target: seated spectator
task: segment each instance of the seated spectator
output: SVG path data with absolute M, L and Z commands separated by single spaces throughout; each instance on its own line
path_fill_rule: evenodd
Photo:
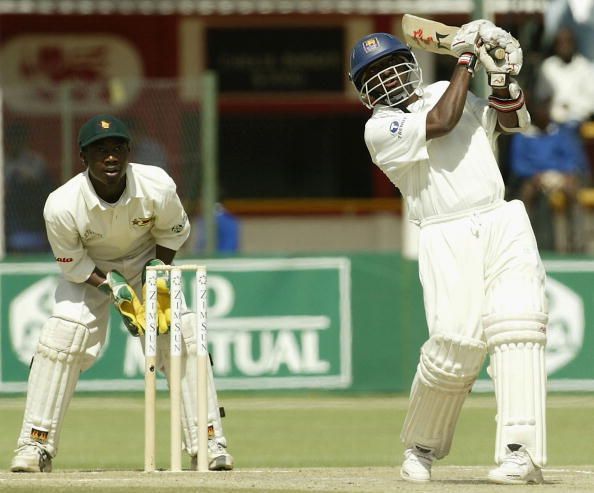
M 163 144 L 154 137 L 150 135 L 147 130 L 145 122 L 139 119 L 127 119 L 123 122 L 127 125 L 131 136 L 131 140 L 134 144 L 131 155 L 131 161 L 142 164 L 156 166 L 160 167 L 169 173 L 171 172 L 169 165 L 167 152 Z
M 526 205 L 540 249 L 574 252 L 582 252 L 584 248 L 584 240 L 581 233 L 582 228 L 581 219 L 582 213 L 577 197 L 577 191 L 589 180 L 589 164 L 578 135 L 570 123 L 560 125 L 551 121 L 548 101 L 532 100 L 528 97 L 528 105 L 532 118 L 532 124 L 525 133 L 513 135 L 510 146 L 510 160 L 511 183 L 517 183 L 516 192 Z M 556 235 L 553 229 L 554 224 L 551 207 L 555 205 L 566 214 L 568 229 L 568 238 L 564 248 L 556 244 Z
M 4 143 L 5 215 L 6 251 L 10 253 L 39 252 L 50 251 L 45 232 L 43 213 L 44 205 L 48 195 L 55 186 L 54 181 L 42 156 L 29 148 L 28 140 L 29 136 L 27 126 L 20 122 L 15 122 L 6 129 Z
M 222 204 L 217 202 L 214 211 L 216 222 L 217 239 L 216 246 L 216 252 L 228 254 L 239 252 L 240 236 L 239 220 L 235 216 L 225 209 Z M 203 253 L 206 248 L 206 238 L 204 222 L 202 216 L 198 215 L 195 224 L 197 235 L 196 252 Z
M 550 117 L 552 121 L 559 124 L 574 122 L 580 123 L 589 119 L 594 112 L 594 64 L 577 51 L 576 39 L 572 30 L 565 27 L 559 30 L 555 38 L 553 46 L 553 54 L 544 60 L 541 66 L 536 88 L 536 96 L 541 100 L 551 99 Z

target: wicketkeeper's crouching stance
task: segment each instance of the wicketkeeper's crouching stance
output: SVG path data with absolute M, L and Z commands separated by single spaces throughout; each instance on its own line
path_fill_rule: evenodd
M 122 316 L 128 330 L 143 342 L 145 322 L 144 307 L 137 293 L 143 293 L 143 271 L 147 264 L 172 263 L 176 252 L 189 236 L 189 223 L 178 196 L 174 182 L 161 168 L 128 162 L 130 136 L 123 122 L 109 115 L 98 115 L 82 125 L 79 135 L 82 162 L 86 169 L 51 194 L 47 200 L 44 213 L 49 240 L 63 275 L 57 286 L 53 313 L 42 329 L 30 371 L 24 420 L 11 466 L 12 472 L 50 472 L 57 452 L 63 419 L 81 373 L 92 366 L 106 340 L 110 307 L 113 303 Z M 192 466 L 195 467 L 198 448 L 197 427 L 197 346 L 195 336 L 195 315 L 185 307 L 182 317 L 183 349 L 182 392 L 182 423 L 185 450 L 192 456 Z M 208 461 L 210 470 L 228 470 L 233 468 L 233 459 L 227 450 L 211 367 L 208 376 L 208 420 L 209 424 Z M 169 285 L 164 277 L 158 280 L 159 340 L 158 366 L 168 375 L 169 365 Z
M 400 476 L 409 481 L 430 481 L 433 461 L 449 454 L 455 427 L 464 401 L 480 371 L 487 353 L 491 356 L 489 371 L 495 386 L 497 405 L 497 421 L 495 462 L 499 465 L 488 474 L 491 482 L 512 484 L 541 483 L 546 457 L 545 403 L 546 379 L 544 356 L 547 318 L 544 290 L 545 273 L 525 208 L 520 201 L 504 202 L 504 185 L 493 150 L 498 133 L 525 130 L 530 121 L 520 86 L 510 77 L 519 73 L 523 57 L 518 42 L 508 33 L 486 21 L 476 21 L 462 27 L 451 45 L 459 57 L 450 82 L 438 82 L 421 89 L 421 71 L 410 48 L 388 33 L 371 34 L 358 41 L 352 51 L 350 76 L 364 104 L 374 111 L 365 128 L 365 140 L 373 160 L 400 190 L 406 200 L 410 219 L 420 225 L 419 264 L 429 335 L 423 347 L 410 396 L 410 404 L 401 435 L 406 448 Z M 469 83 L 479 64 L 486 68 L 493 93 L 486 101 L 468 92 Z M 505 47 L 505 61 L 493 61 L 486 47 Z

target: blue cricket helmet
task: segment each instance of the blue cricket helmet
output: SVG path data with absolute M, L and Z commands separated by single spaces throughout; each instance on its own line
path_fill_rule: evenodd
M 372 33 L 360 39 L 355 45 L 351 53 L 349 78 L 352 80 L 356 88 L 360 90 L 361 78 L 365 68 L 377 60 L 387 55 L 399 53 L 412 58 L 412 53 L 409 47 L 394 36 L 387 33 Z
M 413 53 L 407 45 L 389 33 L 372 33 L 357 41 L 351 53 L 349 77 L 359 93 L 361 100 L 369 109 L 378 104 L 382 104 L 390 106 L 397 106 L 410 98 L 422 81 L 422 73 Z M 392 55 L 400 55 L 400 61 L 396 61 L 381 74 L 376 74 L 367 80 L 363 80 L 366 70 L 377 61 Z M 388 87 L 391 78 L 398 80 L 398 85 L 394 87 Z

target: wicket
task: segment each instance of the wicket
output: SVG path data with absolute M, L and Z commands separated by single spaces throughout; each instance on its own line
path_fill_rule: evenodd
M 198 472 L 208 471 L 208 403 L 207 374 L 208 368 L 207 327 L 207 274 L 205 265 L 163 265 L 146 267 L 146 284 L 145 305 L 146 321 L 145 344 L 145 449 L 144 468 L 145 472 L 156 471 L 156 444 L 155 440 L 156 422 L 157 326 L 157 275 L 159 271 L 166 271 L 170 278 L 171 323 L 170 334 L 170 372 L 169 377 L 171 442 L 170 471 L 181 471 L 182 438 L 181 427 L 181 369 L 183 340 L 181 328 L 182 302 L 182 271 L 195 271 L 196 279 L 195 304 L 196 317 L 197 373 L 198 384 L 197 392 Z

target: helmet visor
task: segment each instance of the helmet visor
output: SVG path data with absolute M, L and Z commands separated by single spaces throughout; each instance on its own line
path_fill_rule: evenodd
M 359 95 L 362 101 L 368 108 L 372 108 L 378 104 L 389 106 L 397 106 L 409 99 L 422 82 L 421 70 L 416 61 L 413 53 L 410 57 L 400 54 L 394 54 L 383 58 L 370 65 L 365 71 L 362 77 L 363 81 Z

